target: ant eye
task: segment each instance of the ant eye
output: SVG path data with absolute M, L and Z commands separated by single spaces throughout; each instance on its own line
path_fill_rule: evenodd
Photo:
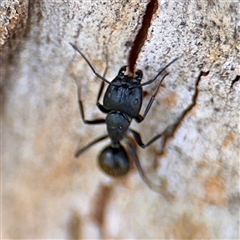
M 141 81 L 143 74 L 141 70 L 137 70 L 135 73 L 135 79 L 139 81 Z
M 125 71 L 126 73 L 127 66 L 122 66 L 124 67 L 121 67 L 118 73 L 119 76 L 124 76 Z

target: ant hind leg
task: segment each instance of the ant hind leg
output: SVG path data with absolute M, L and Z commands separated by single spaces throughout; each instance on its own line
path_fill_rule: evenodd
M 76 151 L 75 156 L 76 158 L 81 155 L 81 154 L 87 150 L 92 146 L 101 141 L 107 138 L 108 136 L 109 135 L 104 135 L 100 137 L 99 137 L 86 145 L 86 146 Z
M 160 178 L 161 180 L 161 184 L 157 185 L 154 183 L 148 178 L 143 170 L 137 155 L 135 150 L 131 143 L 129 141 L 128 143 L 128 148 L 133 158 L 137 168 L 140 175 L 140 176 L 147 186 L 152 190 L 164 196 L 167 200 L 172 201 L 174 198 L 174 196 L 169 192 L 167 188 L 167 184 L 166 181 Z

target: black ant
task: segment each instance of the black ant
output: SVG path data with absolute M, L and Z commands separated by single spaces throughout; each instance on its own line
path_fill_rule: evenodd
M 111 145 L 102 150 L 98 158 L 98 163 L 101 169 L 107 174 L 111 176 L 123 176 L 129 171 L 130 165 L 128 156 L 126 151 L 120 142 L 125 136 L 127 132 L 130 132 L 133 136 L 136 142 L 141 148 L 145 148 L 165 134 L 168 129 L 167 127 L 163 133 L 157 135 L 145 144 L 142 141 L 139 133 L 129 127 L 132 119 L 134 119 L 139 123 L 143 121 L 148 113 L 157 94 L 162 82 L 168 73 L 164 75 L 157 88 L 150 100 L 145 110 L 143 116 L 139 114 L 142 104 L 143 92 L 142 87 L 146 85 L 150 84 L 156 80 L 162 72 L 179 58 L 175 58 L 161 70 L 158 73 L 154 78 L 146 82 L 142 83 L 141 82 L 143 74 L 141 70 L 137 70 L 135 73 L 135 77 L 131 77 L 123 74 L 126 72 L 127 66 L 123 66 L 119 71 L 116 77 L 110 82 L 96 72 L 82 52 L 74 45 L 70 43 L 70 44 L 84 59 L 97 77 L 102 81 L 97 98 L 96 104 L 100 111 L 108 115 L 105 119 L 85 120 L 82 101 L 79 99 L 79 106 L 82 119 L 85 124 L 101 124 L 106 123 L 108 134 L 100 137 L 94 140 L 76 152 L 75 157 L 77 157 L 92 146 L 97 143 L 109 137 L 111 141 Z M 142 168 L 135 150 L 132 143 L 127 141 L 128 153 L 130 153 L 134 160 L 140 175 L 145 183 L 152 189 L 158 192 L 159 188 L 154 185 L 146 176 Z M 109 85 L 104 95 L 103 101 L 103 105 L 99 103 L 105 83 Z

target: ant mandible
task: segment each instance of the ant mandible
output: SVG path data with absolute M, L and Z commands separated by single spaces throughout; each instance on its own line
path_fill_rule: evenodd
M 81 51 L 76 46 L 71 43 L 69 43 L 84 59 L 97 77 L 102 81 L 97 98 L 96 104 L 100 111 L 101 111 L 107 115 L 106 119 L 85 120 L 83 105 L 81 100 L 79 100 L 79 106 L 82 119 L 85 124 L 101 124 L 105 123 L 107 126 L 107 134 L 97 138 L 75 153 L 75 157 L 77 157 L 92 146 L 97 143 L 109 137 L 111 141 L 111 145 L 102 150 L 98 158 L 98 163 L 101 169 L 107 174 L 114 177 L 122 176 L 128 173 L 130 167 L 129 158 L 126 151 L 120 142 L 127 134 L 125 133 L 130 132 L 134 138 L 136 142 L 141 148 L 145 148 L 158 139 L 167 131 L 167 127 L 162 133 L 157 135 L 151 139 L 145 144 L 142 141 L 139 133 L 129 127 L 132 119 L 134 119 L 139 123 L 143 121 L 148 113 L 164 79 L 168 74 L 167 72 L 159 83 L 146 108 L 143 115 L 139 114 L 142 105 L 143 93 L 142 87 L 146 85 L 150 84 L 156 80 L 162 72 L 179 58 L 175 58 L 161 70 L 158 73 L 154 78 L 146 82 L 142 83 L 141 82 L 143 75 L 142 70 L 137 70 L 135 73 L 135 77 L 131 77 L 123 74 L 126 72 L 127 66 L 121 67 L 116 77 L 110 82 L 96 72 L 90 63 Z M 130 153 L 133 158 L 142 179 L 152 190 L 159 192 L 160 187 L 153 184 L 145 174 L 142 168 L 135 150 L 131 142 L 127 140 L 128 153 Z M 109 85 L 103 97 L 103 105 L 99 102 L 104 88 L 104 82 Z

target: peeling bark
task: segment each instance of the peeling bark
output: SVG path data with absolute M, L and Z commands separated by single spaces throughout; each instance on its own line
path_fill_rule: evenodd
M 117 0 L 111 1 L 38 1 L 11 1 L 5 0 L 0 3 L 1 10 L 0 27 L 1 78 L 2 108 L 1 115 L 2 129 L 2 236 L 7 239 L 34 238 L 90 238 L 101 239 L 105 238 L 206 239 L 239 239 L 239 144 L 240 60 L 239 56 L 240 4 L 235 1 L 121 1 Z M 173 124 L 167 135 L 147 148 L 137 150 L 141 163 L 147 174 L 156 184 L 161 184 L 163 194 L 154 193 L 143 182 L 133 164 L 128 175 L 120 179 L 112 179 L 104 175 L 98 168 L 96 163 L 97 155 L 107 143 L 100 143 L 75 160 L 74 154 L 77 149 L 106 132 L 105 126 L 85 126 L 80 117 L 78 103 L 78 94 L 83 101 L 87 119 L 102 117 L 95 104 L 100 82 L 79 54 L 70 47 L 69 42 L 78 46 L 94 67 L 96 71 L 110 81 L 114 78 L 121 66 L 129 64 L 131 73 L 134 67 L 143 70 L 144 76 L 143 82 L 153 78 L 160 69 L 177 56 L 181 58 L 169 67 L 167 76 L 146 119 L 140 124 L 133 123 L 132 127 L 141 133 L 144 142 Z M 158 82 L 144 87 L 145 97 L 142 112 Z M 167 197 L 169 193 L 174 197 L 171 202 Z M 150 13 L 145 13 L 150 5 Z

